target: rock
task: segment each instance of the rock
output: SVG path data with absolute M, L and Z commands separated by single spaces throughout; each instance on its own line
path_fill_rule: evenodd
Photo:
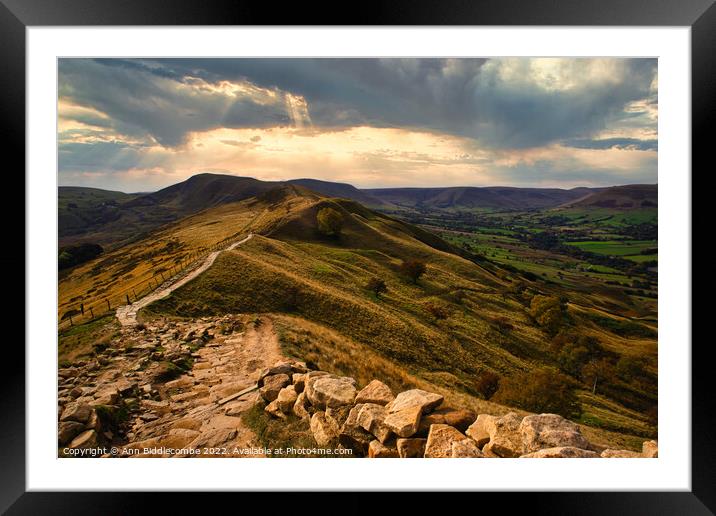
M 77 398 L 83 395 L 83 389 L 80 387 L 74 387 L 69 393 L 69 395 L 73 398 Z
M 172 423 L 170 428 L 173 429 L 183 428 L 197 431 L 201 429 L 202 423 L 198 420 L 188 416 L 186 416 Z
M 494 420 L 497 417 L 487 414 L 480 414 L 477 418 L 467 429 L 465 433 L 476 442 L 477 446 L 481 448 L 490 441 L 490 434 L 488 428 L 494 427 Z
M 81 423 L 85 423 L 89 420 L 92 410 L 88 404 L 77 402 L 73 402 L 67 404 L 60 418 L 60 421 L 75 421 Z
M 298 395 L 293 407 L 293 413 L 298 417 L 302 419 L 308 419 L 312 416 L 309 411 L 309 404 L 304 391 Z
M 441 424 L 435 424 L 430 427 L 424 454 L 424 458 L 448 458 L 452 457 L 452 443 L 455 441 L 463 441 L 467 437 L 452 426 Z
M 310 421 L 310 429 L 317 444 L 323 447 L 328 446 L 338 438 L 339 433 L 339 429 L 326 419 L 325 412 L 316 412 L 312 417 Z
M 344 426 L 360 427 L 359 420 L 359 416 L 364 404 L 357 404 L 351 408 L 349 412 L 348 416 L 345 422 L 344 421 Z
M 367 403 L 376 404 L 384 406 L 394 400 L 394 396 L 390 388 L 384 383 L 374 379 L 356 395 L 355 402 L 358 403 Z
M 299 373 L 294 373 L 292 376 L 292 382 L 297 393 L 303 392 L 305 385 L 305 374 Z
M 345 405 L 337 408 L 328 407 L 325 412 L 326 412 L 326 418 L 333 423 L 339 428 L 341 428 L 346 420 L 350 412 L 353 407 L 349 405 Z
M 476 420 L 476 415 L 472 410 L 464 409 L 451 409 L 443 411 L 443 416 L 445 420 L 445 423 L 456 428 L 461 432 L 465 432 L 470 425 Z
M 658 458 L 658 443 L 655 439 L 650 441 L 644 441 L 642 448 L 642 456 L 649 458 Z
M 79 449 L 94 448 L 98 446 L 98 433 L 94 430 L 86 430 L 73 439 L 68 447 L 74 449 Z
M 112 387 L 99 392 L 95 396 L 94 405 L 115 405 L 119 402 L 120 398 L 120 394 L 115 387 Z
M 101 430 L 101 422 L 98 414 L 96 410 L 92 410 L 89 418 L 85 426 L 86 430 L 92 429 L 98 432 Z
M 590 450 L 579 449 L 574 447 L 553 447 L 522 455 L 521 458 L 599 458 L 598 454 Z
M 446 424 L 445 419 L 442 414 L 430 413 L 432 414 L 423 415 L 420 420 L 419 426 L 415 436 L 422 437 L 427 437 L 430 427 L 434 424 Z
M 81 423 L 74 421 L 64 421 L 59 423 L 58 430 L 58 444 L 63 445 L 69 442 L 82 432 L 85 430 L 85 425 Z
M 304 391 L 307 395 L 310 401 L 311 397 L 313 393 L 313 385 L 319 378 L 324 377 L 331 377 L 328 372 L 320 371 L 313 371 L 305 373 L 304 380 Z
M 387 446 L 379 441 L 378 440 L 374 440 L 369 443 L 368 458 L 398 458 L 399 456 L 398 451 L 395 447 Z
M 600 454 L 600 457 L 605 458 L 643 458 L 642 454 L 628 450 L 606 449 Z
M 427 439 L 421 438 L 400 438 L 396 441 L 398 453 L 401 458 L 422 458 L 424 455 Z
M 291 364 L 291 368 L 294 373 L 303 374 L 308 372 L 308 368 L 305 362 L 297 361 L 293 361 Z
M 181 388 L 185 388 L 194 385 L 194 378 L 187 376 L 183 376 L 165 383 L 165 387 L 168 389 Z M 144 392 L 151 392 L 151 384 L 146 384 L 141 387 Z
M 405 438 L 412 436 L 417 432 L 419 425 L 422 412 L 422 408 L 419 406 L 413 406 L 388 414 L 384 422 L 385 426 L 400 437 Z
M 422 414 L 427 414 L 439 406 L 443 400 L 443 396 L 418 389 L 412 389 L 398 394 L 394 400 L 389 403 L 386 407 L 389 413 L 396 412 L 410 407 L 419 406 L 422 410 Z
M 482 458 L 484 456 L 473 439 L 468 438 L 461 441 L 452 441 L 452 451 L 451 458 Z
M 359 426 L 348 425 L 344 424 L 339 434 L 338 440 L 341 445 L 354 451 L 355 456 L 364 457 L 368 455 L 369 445 L 371 441 L 375 440 L 374 436 Z
M 288 385 L 279 391 L 276 401 L 280 410 L 286 414 L 290 413 L 297 399 L 297 394 L 295 389 L 293 385 Z
M 277 398 L 276 400 L 272 401 L 266 406 L 264 410 L 269 414 L 274 417 L 281 419 L 285 419 L 285 414 L 281 409 Z
M 384 421 L 388 413 L 383 406 L 375 404 L 365 403 L 362 407 L 358 415 L 358 424 L 365 430 L 373 434 L 377 440 L 384 444 L 390 438 L 391 432 L 389 428 L 385 425 Z
M 271 376 L 278 375 L 287 375 L 293 372 L 292 371 L 291 364 L 288 362 L 278 362 L 271 367 L 263 370 L 262 370 L 259 376 L 257 383 L 259 387 L 263 387 L 266 378 Z
M 172 411 L 169 402 L 167 401 L 141 400 L 141 406 L 146 409 L 157 413 L 158 414 L 166 414 Z
M 344 377 L 336 378 L 328 377 L 323 378 L 319 378 L 312 383 L 312 388 L 306 390 L 309 401 L 315 406 L 321 409 L 328 407 L 336 407 L 353 404 L 356 395 L 355 382 L 354 378 Z
M 522 436 L 523 453 L 528 454 L 545 448 L 568 447 L 583 449 L 588 449 L 592 446 L 582 434 L 578 426 L 574 423 L 556 414 L 541 414 L 524 417 L 519 426 L 519 431 Z
M 122 380 L 116 384 L 116 390 L 118 391 L 119 395 L 123 397 L 128 396 L 134 393 L 138 388 L 138 383 L 126 380 Z
M 487 421 L 486 424 L 490 437 L 490 441 L 484 446 L 483 451 L 486 456 L 494 456 L 506 458 L 522 456 L 522 437 L 519 428 L 522 419 L 517 413 L 509 413 L 504 416 Z
M 289 375 L 285 374 L 277 374 L 275 375 L 268 376 L 263 379 L 263 383 L 259 391 L 262 398 L 268 402 L 272 402 L 277 398 L 280 391 L 290 383 Z

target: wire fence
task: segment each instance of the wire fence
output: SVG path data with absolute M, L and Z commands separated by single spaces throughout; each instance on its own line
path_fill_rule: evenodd
M 75 325 L 87 323 L 115 312 L 118 307 L 133 303 L 159 288 L 166 283 L 172 283 L 180 275 L 198 266 L 213 252 L 225 249 L 231 243 L 237 240 L 242 233 L 238 233 L 222 240 L 208 247 L 204 247 L 189 254 L 183 255 L 167 268 L 166 264 L 154 268 L 151 277 L 98 300 L 96 296 L 87 295 L 91 302 L 76 301 L 73 307 L 67 309 L 59 316 L 58 327 L 59 331 L 65 330 Z

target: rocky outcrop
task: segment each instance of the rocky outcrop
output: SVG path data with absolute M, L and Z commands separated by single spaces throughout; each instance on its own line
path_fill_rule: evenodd
M 599 458 L 598 448 L 590 443 L 582 434 L 578 425 L 556 414 L 542 414 L 523 417 L 513 412 L 504 415 L 476 414 L 470 410 L 442 406 L 444 396 L 419 389 L 411 389 L 394 395 L 388 386 L 375 379 L 356 392 L 356 381 L 348 377 L 339 377 L 322 371 L 309 371 L 296 378 L 305 385 L 303 392 L 297 395 L 293 404 L 278 404 L 284 395 L 291 401 L 296 393 L 295 384 L 285 388 L 267 408 L 275 403 L 277 409 L 282 411 L 281 417 L 290 414 L 306 419 L 310 418 L 310 428 L 316 442 L 322 446 L 337 444 L 353 451 L 354 456 L 376 458 L 400 457 L 405 458 Z M 610 458 L 646 456 L 656 453 L 656 442 L 645 442 L 643 454 L 626 450 L 605 449 L 600 457 Z M 263 379 L 265 386 L 273 381 L 269 374 Z M 277 370 L 276 376 L 283 374 Z

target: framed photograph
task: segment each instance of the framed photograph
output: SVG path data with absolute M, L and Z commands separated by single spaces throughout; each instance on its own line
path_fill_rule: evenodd
M 703 351 L 692 348 L 691 165 L 706 157 L 705 127 L 712 119 L 716 10 L 710 1 L 683 4 L 662 0 L 645 9 L 637 2 L 499 2 L 468 6 L 458 2 L 379 6 L 351 20 L 327 19 L 220 1 L 207 7 L 191 1 L 167 10 L 158 2 L 2 2 L 0 15 L 3 61 L 3 127 L 8 149 L 23 163 L 27 243 L 24 263 L 8 258 L 8 268 L 25 270 L 25 353 L 17 346 L 3 394 L 2 509 L 14 513 L 134 513 L 144 503 L 138 491 L 403 491 L 530 492 L 524 503 L 541 512 L 601 514 L 612 510 L 709 515 L 715 506 L 711 421 Z

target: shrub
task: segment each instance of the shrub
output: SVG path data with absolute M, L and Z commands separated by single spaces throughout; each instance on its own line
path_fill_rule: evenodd
M 424 262 L 417 260 L 406 260 L 408 261 L 403 261 L 400 267 L 400 271 L 409 278 L 414 282 L 412 283 L 417 283 L 418 279 L 426 272 L 426 265 Z
M 504 316 L 499 316 L 501 317 L 496 317 L 491 319 L 491 324 L 497 328 L 500 333 L 506 333 L 512 331 L 514 328 L 513 324 Z
M 535 295 L 530 304 L 530 314 L 540 327 L 541 327 L 550 335 L 557 335 L 566 321 L 567 311 L 567 299 L 563 297 Z
M 384 280 L 380 278 L 376 277 L 371 277 L 373 278 L 369 279 L 365 287 L 376 295 L 376 297 L 380 297 L 381 294 L 387 292 L 387 286 Z
M 344 222 L 343 215 L 338 211 L 330 207 L 320 208 L 317 214 L 317 219 L 318 231 L 323 234 L 329 236 L 339 236 Z
M 446 319 L 449 315 L 447 308 L 445 306 L 430 302 L 423 304 L 424 309 L 437 320 L 442 320 Z
M 499 388 L 500 376 L 493 372 L 489 371 L 484 371 L 479 376 L 475 386 L 477 391 L 487 400 L 491 399 L 498 389 Z
M 537 413 L 556 413 L 568 418 L 575 419 L 581 415 L 581 406 L 574 390 L 573 383 L 567 378 L 553 369 L 549 368 L 519 374 L 502 380 L 499 388 L 494 396 L 493 401 L 503 404 L 517 407 Z

